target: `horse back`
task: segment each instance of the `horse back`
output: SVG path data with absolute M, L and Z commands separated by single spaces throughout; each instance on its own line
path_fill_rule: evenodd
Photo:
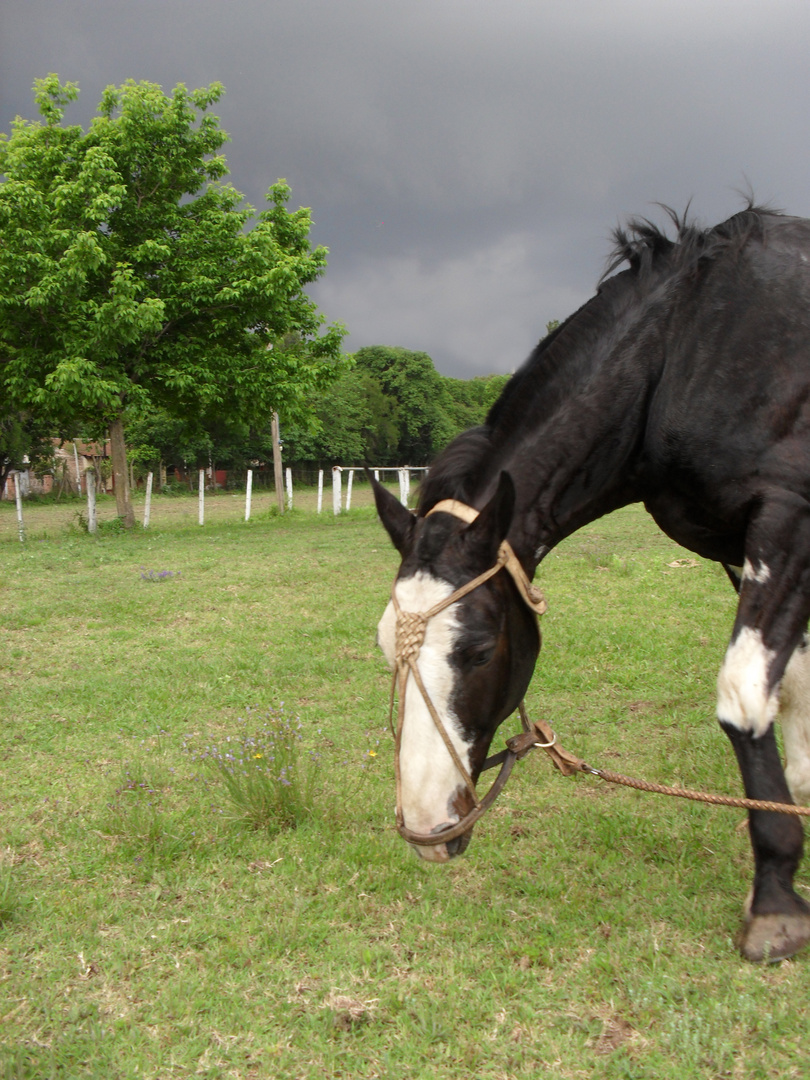
M 675 539 L 711 558 L 732 561 L 741 553 L 745 526 L 754 505 L 765 500 L 769 491 L 782 488 L 810 502 L 810 221 L 777 217 L 740 245 L 731 244 L 684 276 L 672 290 L 663 343 L 661 372 L 651 397 L 644 440 L 643 467 L 645 501 L 656 520 Z

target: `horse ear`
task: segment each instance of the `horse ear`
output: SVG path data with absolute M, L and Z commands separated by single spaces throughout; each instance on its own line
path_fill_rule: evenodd
M 375 479 L 374 475 L 369 469 L 365 469 L 366 475 L 372 487 L 378 514 L 395 547 L 403 557 L 410 545 L 410 541 L 416 520 L 414 516 L 397 498 Z
M 516 497 L 514 483 L 509 472 L 502 471 L 499 478 L 499 483 L 494 495 L 465 531 L 465 542 L 477 548 L 481 561 L 489 565 L 495 562 L 502 541 L 507 537 L 512 521 Z

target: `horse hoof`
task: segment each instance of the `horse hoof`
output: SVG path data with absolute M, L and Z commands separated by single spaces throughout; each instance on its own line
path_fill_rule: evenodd
M 746 922 L 739 937 L 738 945 L 743 956 L 748 960 L 754 962 L 773 962 L 792 956 L 810 941 L 810 914 L 767 914 L 751 916 Z

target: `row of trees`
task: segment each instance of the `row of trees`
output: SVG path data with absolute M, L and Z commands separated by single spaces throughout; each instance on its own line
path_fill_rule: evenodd
M 313 391 L 305 401 L 304 418 L 281 411 L 284 463 L 311 468 L 340 464 L 425 465 L 459 432 L 482 421 L 507 380 L 505 375 L 463 380 L 440 376 L 426 353 L 385 346 L 362 348 L 349 359 L 353 366 L 326 388 Z M 205 429 L 193 430 L 160 409 L 152 408 L 128 419 L 125 432 L 130 459 L 140 473 L 155 469 L 161 463 L 194 468 L 212 463 L 239 473 L 257 461 L 269 461 L 273 452 L 270 418 L 259 424 L 246 422 L 242 417 L 223 416 L 209 423 Z
M 494 375 L 470 380 L 454 379 L 438 375 L 428 354 L 393 347 L 377 346 L 361 348 L 354 356 L 355 366 L 328 390 L 312 396 L 313 422 L 306 426 L 290 424 L 284 432 L 285 459 L 295 462 L 342 464 L 373 463 L 377 465 L 426 465 L 455 435 L 473 425 L 481 423 L 506 382 L 507 376 Z
M 427 354 L 382 346 L 361 349 L 354 358 L 342 355 L 343 327 L 327 326 L 304 289 L 326 270 L 326 249 L 309 245 L 310 211 L 288 211 L 290 188 L 280 180 L 267 193 L 268 208 L 257 214 L 224 179 L 228 169 L 220 152 L 227 137 L 209 111 L 224 92 L 219 84 L 190 92 L 180 84 L 169 96 L 151 82 L 108 87 L 87 130 L 63 123 L 66 107 L 78 97 L 78 87 L 51 74 L 33 87 L 40 121 L 15 120 L 10 136 L 0 135 L 0 491 L 9 471 L 29 461 L 42 472 L 53 460 L 53 438 L 109 439 L 118 512 L 126 524 L 133 523 L 128 463 L 141 473 L 164 465 L 242 468 L 272 457 L 271 416 L 281 414 L 285 461 L 298 464 L 425 464 L 459 431 L 482 420 L 506 380 L 500 376 L 464 381 L 440 377 Z
M 119 515 L 130 525 L 134 519 L 129 494 L 125 428 L 172 424 L 188 445 L 208 441 L 219 426 L 250 431 L 276 410 L 298 423 L 305 422 L 311 399 L 348 370 L 340 349 L 345 330 L 338 324 L 327 327 L 304 288 L 326 269 L 326 249 L 309 246 L 310 211 L 286 209 L 291 190 L 281 181 L 269 188 L 267 209 L 257 214 L 223 178 L 228 173 L 221 149 L 227 137 L 208 110 L 224 92 L 219 84 L 191 92 L 181 85 L 167 97 L 156 84 L 130 82 L 106 90 L 88 130 L 63 124 L 65 107 L 77 97 L 78 88 L 51 75 L 34 84 L 40 121 L 15 120 L 10 137 L 0 137 L 0 429 L 6 439 L 5 468 L 41 447 L 34 435 L 44 429 L 60 436 L 109 437 Z

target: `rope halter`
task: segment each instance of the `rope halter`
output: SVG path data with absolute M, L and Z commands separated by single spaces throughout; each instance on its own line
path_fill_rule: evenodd
M 483 584 L 502 569 L 506 569 L 512 578 L 523 600 L 537 618 L 545 612 L 546 605 L 542 592 L 530 582 L 508 541 L 504 540 L 500 546 L 496 563 L 425 612 L 403 611 L 396 598 L 396 580 L 392 589 L 392 602 L 396 616 L 395 647 L 395 668 L 392 681 L 390 704 L 390 718 L 395 741 L 396 821 L 398 833 L 410 843 L 423 846 L 437 846 L 466 833 L 486 811 L 500 793 L 515 762 L 535 746 L 551 747 L 554 742 L 542 742 L 537 739 L 538 730 L 529 725 L 522 701 L 519 709 L 524 731 L 507 742 L 507 750 L 486 760 L 482 771 L 501 762 L 501 770 L 486 796 L 479 800 L 472 777 L 459 755 L 424 685 L 417 663 L 430 619 L 446 609 Z M 457 823 L 429 834 L 416 833 L 405 826 L 402 808 L 402 789 L 400 759 L 407 682 L 409 675 L 413 677 L 432 719 L 473 802 L 473 809 Z M 478 511 L 456 500 L 445 500 L 436 504 L 426 516 L 439 512 L 448 513 L 470 524 L 478 517 Z M 393 725 L 393 708 L 395 693 L 398 697 L 397 724 Z

